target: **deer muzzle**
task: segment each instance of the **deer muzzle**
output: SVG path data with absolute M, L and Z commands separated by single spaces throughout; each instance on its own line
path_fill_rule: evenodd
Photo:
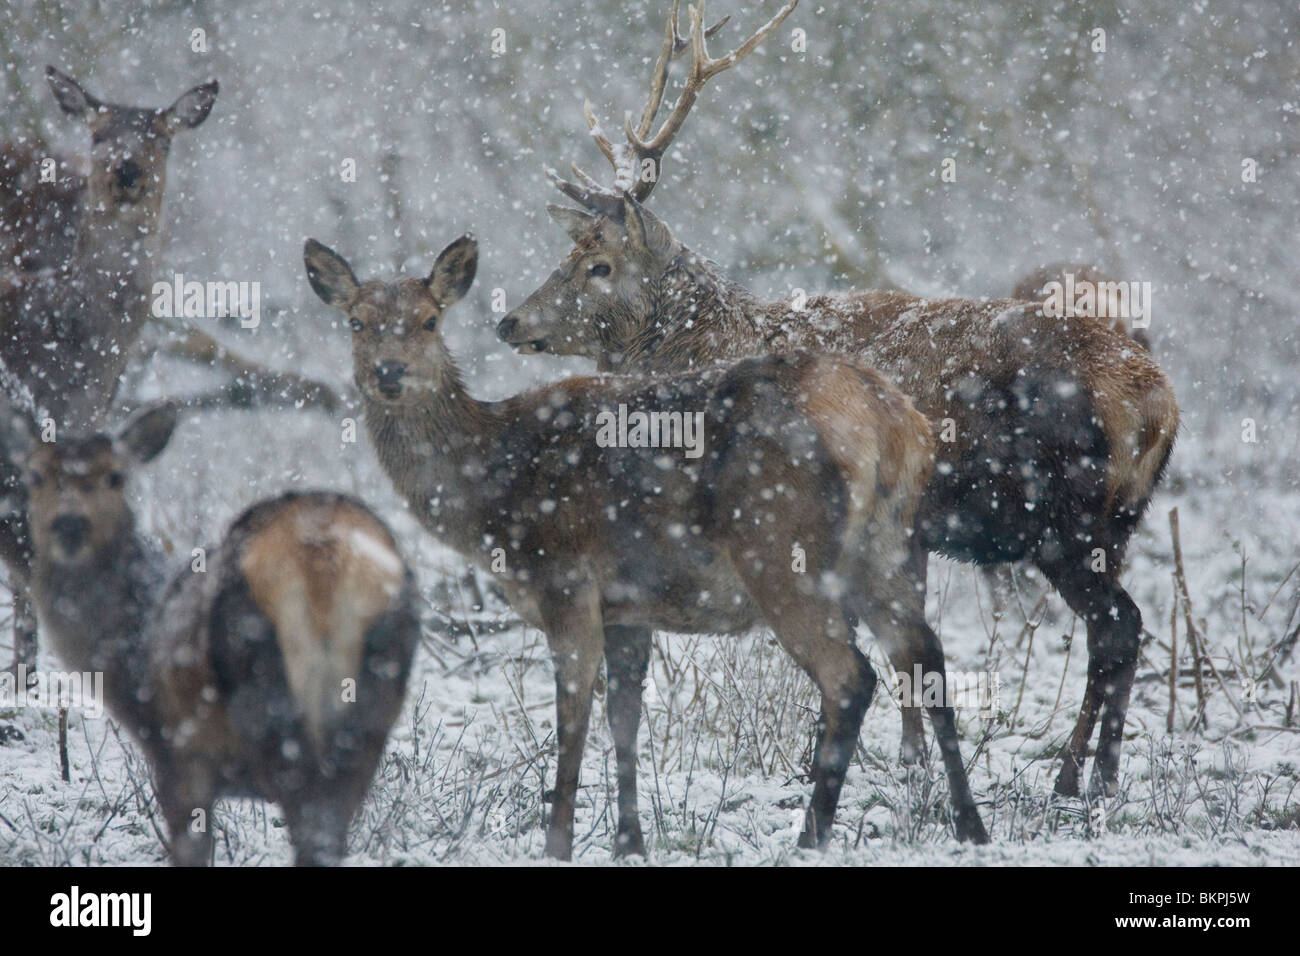
M 377 388 L 382 394 L 392 397 L 400 394 L 402 390 L 402 380 L 407 371 L 405 363 L 392 360 L 375 362 L 373 368 Z
M 499 339 L 526 354 L 545 352 L 548 347 L 548 341 L 544 338 L 525 338 L 530 331 L 527 325 L 511 314 L 502 319 L 497 328 L 497 332 Z M 521 324 L 525 325 L 521 330 Z
M 56 516 L 51 523 L 50 530 L 58 549 L 65 558 L 75 558 L 90 539 L 91 523 L 84 515 L 64 513 Z

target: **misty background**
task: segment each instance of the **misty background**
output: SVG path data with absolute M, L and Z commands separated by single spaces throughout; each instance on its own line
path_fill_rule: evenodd
M 803 4 L 749 59 L 709 83 L 669 155 L 650 205 L 686 244 L 762 294 L 887 285 L 929 295 L 1006 296 L 1020 275 L 1053 261 L 1093 262 L 1120 279 L 1153 283 L 1153 352 L 1175 382 L 1185 419 L 1172 473 L 1238 481 L 1243 472 L 1291 483 L 1289 463 L 1300 450 L 1297 396 L 1297 129 L 1300 117 L 1300 7 L 1286 1 L 1219 4 L 1150 0 L 1140 5 L 990 2 L 971 8 L 914 0 L 901 4 Z M 309 235 L 342 252 L 363 279 L 403 270 L 424 275 L 441 247 L 471 229 L 483 249 L 476 285 L 445 326 L 475 393 L 492 398 L 592 366 L 582 361 L 515 356 L 494 337 L 493 289 L 510 309 L 542 281 L 570 246 L 543 208 L 559 197 L 542 173 L 576 161 L 602 181 L 610 175 L 581 118 L 584 95 L 609 129 L 641 107 L 669 3 L 555 0 L 544 4 L 387 2 L 66 3 L 8 0 L 0 10 L 3 132 L 74 156 L 86 153 L 86 131 L 58 110 L 42 78 L 46 62 L 66 70 L 102 99 L 136 105 L 166 105 L 193 83 L 218 77 L 221 93 L 209 121 L 175 139 L 163 215 L 168 245 L 157 277 L 261 281 L 264 321 L 257 331 L 208 327 L 243 355 L 341 384 L 349 378 L 348 334 L 304 282 L 300 244 Z M 732 48 L 780 8 L 771 3 L 711 4 L 706 18 L 733 17 L 711 44 L 714 56 Z M 1245 417 L 1257 421 L 1259 444 L 1240 441 Z M 956 183 L 939 180 L 946 157 L 956 160 Z M 356 160 L 356 183 L 340 178 L 345 159 Z M 1242 182 L 1244 160 L 1254 160 L 1256 182 Z M 806 53 L 793 52 L 795 29 L 806 33 Z M 192 50 L 194 30 L 203 30 L 207 53 Z

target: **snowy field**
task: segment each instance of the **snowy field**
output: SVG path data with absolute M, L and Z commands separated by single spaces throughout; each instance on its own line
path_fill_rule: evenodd
M 1186 434 L 1165 487 L 1133 544 L 1126 582 L 1143 610 L 1148 636 L 1127 724 L 1119 796 L 1100 805 L 1052 798 L 1058 751 L 1072 725 L 1084 684 L 1084 632 L 1057 597 L 1020 575 L 1017 603 L 995 628 L 984 584 L 971 568 L 932 559 L 929 616 L 944 641 L 950 670 L 994 673 L 1000 677 L 996 720 L 960 713 L 964 755 L 992 844 L 978 849 L 956 843 L 949 826 L 946 781 L 940 769 L 899 765 L 899 712 L 879 691 L 868 713 L 837 818 L 834 844 L 824 853 L 796 850 L 816 706 L 812 686 L 766 633 L 740 639 L 657 636 L 640 739 L 640 808 L 653 862 L 664 864 L 845 864 L 1292 865 L 1300 863 L 1300 715 L 1288 711 L 1288 687 L 1298 676 L 1293 657 L 1277 670 L 1283 687 L 1262 680 L 1248 703 L 1245 679 L 1263 674 L 1277 646 L 1299 625 L 1300 574 L 1284 528 L 1300 527 L 1300 498 L 1270 473 L 1255 478 L 1263 492 L 1243 499 L 1225 479 L 1227 457 L 1190 462 L 1202 442 Z M 383 767 L 350 841 L 350 865 L 541 862 L 544 781 L 554 779 L 553 682 L 543 634 L 521 626 L 490 592 L 481 612 L 459 561 L 423 535 L 389 490 L 364 443 L 341 452 L 334 427 L 320 416 L 308 426 L 287 416 L 248 435 L 281 486 L 339 484 L 363 493 L 394 520 L 430 603 L 427 634 Z M 0 860 L 35 864 L 162 863 L 163 855 L 145 769 L 137 752 L 108 720 L 70 719 L 71 782 L 61 781 L 53 712 L 0 713 L 0 722 L 23 734 L 0 747 Z M 167 541 L 202 540 L 222 526 L 252 493 L 230 473 L 223 482 L 192 474 L 189 464 L 211 434 L 250 428 L 236 415 L 211 415 L 188 423 L 140 491 L 157 502 L 153 526 Z M 615 816 L 614 757 L 600 695 L 584 764 L 574 860 L 609 863 Z M 226 801 L 214 817 L 218 864 L 288 863 L 289 845 L 276 809 L 257 802 Z M 1179 509 L 1184 562 L 1195 619 L 1214 667 L 1203 668 L 1206 726 L 1190 731 L 1198 698 L 1180 614 L 1173 733 L 1169 734 L 1170 611 L 1174 590 L 1168 510 Z M 866 631 L 858 637 L 881 675 L 890 669 Z M 322 471 L 322 448 L 341 470 Z M 237 473 L 238 461 L 212 466 Z
M 655 192 L 654 207 L 686 243 L 765 296 L 802 289 L 904 287 L 922 294 L 1005 295 L 1020 274 L 1054 260 L 1096 260 L 1157 287 L 1152 352 L 1174 383 L 1184 420 L 1168 473 L 1130 547 L 1124 582 L 1143 612 L 1146 635 L 1125 731 L 1118 796 L 1100 803 L 1052 797 L 1052 784 L 1085 687 L 1086 633 L 1061 600 L 1021 571 L 1014 604 L 996 621 L 985 582 L 975 569 L 931 558 L 928 615 L 944 643 L 949 669 L 998 677 L 996 714 L 958 711 L 963 751 L 990 846 L 956 843 L 941 765 L 901 766 L 899 714 L 882 681 L 864 724 L 827 851 L 796 850 L 810 768 L 816 692 L 766 632 L 739 639 L 657 635 L 640 734 L 640 813 L 652 864 L 1300 865 L 1300 483 L 1300 387 L 1297 106 L 1300 16 L 1292 0 L 1208 12 L 1183 0 L 1151 0 L 1111 23 L 1105 61 L 1057 56 L 1085 46 L 1092 5 L 990 3 L 957 13 L 950 4 L 917 0 L 870 11 L 801 6 L 791 22 L 809 31 L 806 55 L 772 42 L 709 90 L 671 156 L 673 180 Z M 161 105 L 210 74 L 222 82 L 211 120 L 176 141 L 169 169 L 164 273 L 264 283 L 263 326 L 208 328 L 239 354 L 348 388 L 348 332 L 311 293 L 302 271 L 302 239 L 314 235 L 351 258 L 361 275 L 426 274 L 437 250 L 471 227 L 484 248 L 477 283 L 445 325 L 475 395 L 491 399 L 589 367 L 577 361 L 517 356 L 495 338 L 494 289 L 515 305 L 543 280 L 569 246 L 543 213 L 555 197 L 540 168 L 602 162 L 583 132 L 583 94 L 612 119 L 638 101 L 666 4 L 556 0 L 555 4 L 283 3 L 180 4 L 93 5 L 13 0 L 0 9 L 1 112 L 6 136 L 23 129 L 73 155 L 88 148 L 83 129 L 61 119 L 40 76 L 45 63 L 61 64 L 106 98 Z M 394 527 L 425 595 L 425 631 L 404 709 L 349 844 L 349 865 L 543 864 L 545 789 L 555 781 L 554 686 L 545 641 L 414 522 L 365 441 L 341 443 L 339 412 L 266 410 L 194 414 L 130 492 L 142 521 L 179 559 L 217 536 L 247 504 L 287 488 L 330 487 L 360 495 Z M 69 780 L 61 779 L 56 712 L 0 709 L 0 865 L 164 864 L 161 824 L 140 753 L 111 720 L 69 719 Z M 613 748 L 598 687 L 575 826 L 575 862 L 609 864 L 616 815 Z M 278 807 L 226 800 L 213 819 L 217 865 L 285 864 L 292 854 Z M 128 390 L 141 398 L 197 390 L 218 380 L 171 360 L 137 363 Z M 759 11 L 717 2 L 710 11 L 737 14 L 719 51 L 776 9 L 766 0 Z M 1189 610 L 1177 605 L 1170 512 L 1177 508 Z M 11 660 L 8 595 L 0 590 L 0 664 Z M 955 153 L 961 173 L 951 189 L 938 185 L 939 161 Z M 880 676 L 891 670 L 868 631 L 857 636 Z M 187 39 L 197 24 L 209 30 L 210 52 L 193 53 Z M 1188 646 L 1188 619 L 1204 641 L 1199 668 Z M 358 182 L 339 181 L 341 158 L 358 159 Z M 1259 163 L 1259 183 L 1241 181 L 1243 157 Z M 501 56 L 487 46 L 499 26 L 509 39 Z M 43 647 L 41 668 L 62 669 Z M 1259 440 L 1240 440 L 1248 417 Z

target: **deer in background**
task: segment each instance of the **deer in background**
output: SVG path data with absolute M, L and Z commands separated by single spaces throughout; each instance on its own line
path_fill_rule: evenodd
M 58 429 L 88 430 L 97 427 L 108 410 L 148 314 L 148 298 L 161 248 L 160 213 L 166 182 L 166 162 L 174 133 L 203 123 L 214 103 L 219 87 L 215 80 L 192 88 L 166 109 L 127 107 L 102 102 L 54 67 L 46 67 L 46 78 L 62 110 L 87 125 L 91 136 L 90 168 L 83 196 L 75 180 L 49 192 L 6 197 L 6 243 L 7 254 L 18 260 L 0 282 L 0 389 L 37 419 L 48 416 Z M 9 571 L 14 603 L 14 664 L 35 665 L 36 633 L 24 583 L 31 554 L 23 511 L 23 489 L 16 473 L 0 464 L 0 489 L 6 497 L 0 510 L 0 556 Z M 76 234 L 70 257 L 65 257 L 68 220 L 75 222 Z M 13 183 L 21 189 L 20 172 L 13 170 Z M 9 157 L 14 165 L 22 158 L 20 150 Z M 45 208 L 30 208 L 43 199 Z
M 730 66 L 764 37 L 762 30 L 732 55 L 714 60 L 707 51 L 702 4 L 691 8 L 689 41 L 677 35 L 675 5 L 639 125 L 626 124 L 626 143 L 615 146 L 587 107 L 590 133 L 614 169 L 614 187 L 603 187 L 577 168 L 578 184 L 553 178 L 562 192 L 585 208 L 547 207 L 576 245 L 543 285 L 500 322 L 498 336 L 521 351 L 587 356 L 603 370 L 664 374 L 709 367 L 716 362 L 795 348 L 850 354 L 881 370 L 932 421 L 939 460 L 918 511 L 917 537 L 926 550 L 981 565 L 1033 561 L 1087 625 L 1089 661 L 1084 699 L 1056 785 L 1057 793 L 1077 796 L 1079 775 L 1100 713 L 1101 727 L 1092 787 L 1111 794 L 1117 785 L 1121 737 L 1138 657 L 1142 614 L 1119 581 L 1124 550 L 1169 459 L 1180 416 L 1171 386 L 1161 369 L 1127 338 L 1097 320 L 1049 320 L 1037 314 L 1040 304 L 1007 300 L 925 299 L 899 292 L 873 291 L 812 296 L 799 310 L 789 301 L 766 301 L 720 273 L 716 265 L 685 247 L 643 204 L 660 177 L 637 174 L 658 165 L 708 79 Z M 650 133 L 676 49 L 692 51 L 682 93 L 657 133 Z M 903 708 L 903 753 L 914 760 L 924 737 L 919 708 Z M 886 646 L 896 670 L 912 672 L 907 644 Z
M 63 267 L 73 255 L 86 186 L 85 178 L 73 170 L 67 160 L 35 149 L 29 144 L 0 143 L 0 289 L 28 279 L 29 274 Z M 47 159 L 54 161 L 54 181 L 42 181 L 43 165 Z
M 87 93 L 71 78 L 48 66 L 45 75 L 62 110 L 87 125 L 92 141 L 86 200 L 79 223 L 72 257 L 59 268 L 27 277 L 0 296 L 0 316 L 7 334 L 0 340 L 0 358 L 13 381 L 5 384 L 15 400 L 25 399 L 36 412 L 49 415 L 59 427 L 83 430 L 97 426 L 107 409 L 147 316 L 153 268 L 161 253 L 160 212 L 166 181 L 166 162 L 174 133 L 200 125 L 209 114 L 219 90 L 215 80 L 193 88 L 164 110 L 106 104 Z
M 386 526 L 360 502 L 331 492 L 289 493 L 257 503 L 236 520 L 221 543 L 208 551 L 204 573 L 186 568 L 165 584 L 159 547 L 138 532 L 125 493 L 125 475 L 162 452 L 176 423 L 176 407 L 164 403 L 143 409 L 115 436 L 100 434 L 41 443 L 12 415 L 3 451 L 26 474 L 34 558 L 30 584 L 42 627 L 65 665 L 77 671 L 102 673 L 109 710 L 139 742 L 151 764 L 157 798 L 169 830 L 171 858 L 181 866 L 210 862 L 212 803 L 222 796 L 259 797 L 282 804 L 298 864 L 335 863 L 344 856 L 347 830 L 369 787 L 391 726 L 398 715 L 420 630 L 414 580 Z
M 901 643 L 945 687 L 943 650 L 924 619 L 924 594 L 915 577 L 925 558 L 909 536 L 915 508 L 933 461 L 929 424 L 894 387 L 852 359 L 804 354 L 764 358 L 652 382 L 578 377 L 494 403 L 471 398 L 439 331 L 446 310 L 469 290 L 477 268 L 477 244 L 464 236 L 440 253 L 429 277 L 359 282 L 345 259 L 311 239 L 303 252 L 309 281 L 320 299 L 345 314 L 352 333 L 353 368 L 369 433 L 382 466 L 428 532 L 489 572 L 496 558 L 506 563 L 498 578 L 515 611 L 547 635 L 555 666 L 558 750 L 555 795 L 546 843 L 547 854 L 567 860 L 572 852 L 574 807 L 595 682 L 603 656 L 608 674 L 608 715 L 616 751 L 619 814 L 615 854 L 645 853 L 636 795 L 637 731 L 652 628 L 681 633 L 735 634 L 765 623 L 822 693 L 810 802 L 799 845 L 817 847 L 828 840 L 841 787 L 875 683 L 875 673 L 853 642 L 853 621 L 862 616 L 887 645 Z M 670 448 L 600 448 L 598 422 L 618 409 L 704 417 L 702 453 L 695 461 Z M 958 838 L 987 841 L 966 779 L 952 709 L 941 692 L 930 708 L 949 778 Z M 796 545 L 806 552 L 806 573 L 794 571 L 791 556 Z

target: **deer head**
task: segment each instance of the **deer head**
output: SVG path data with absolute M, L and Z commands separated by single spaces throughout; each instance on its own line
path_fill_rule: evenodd
M 133 466 L 152 460 L 166 447 L 177 422 L 176 405 L 166 401 L 144 408 L 132 417 L 115 436 L 100 433 L 85 437 L 63 437 L 48 443 L 36 441 L 30 433 L 12 456 L 23 472 L 28 502 L 28 520 L 37 561 L 51 568 L 78 569 L 114 563 L 121 540 L 134 529 L 134 518 L 126 496 L 126 476 Z
M 450 384 L 448 376 L 455 376 L 455 364 L 442 339 L 439 328 L 445 311 L 468 292 L 477 269 L 478 245 L 472 235 L 466 234 L 448 245 L 437 258 L 428 278 L 402 278 L 389 282 L 375 280 L 359 283 L 347 261 L 314 239 L 307 239 L 303 252 L 308 278 L 316 294 L 327 304 L 345 313 L 352 331 L 354 382 L 368 400 L 389 405 L 418 404 Z
M 498 337 L 525 353 L 547 352 L 590 356 L 620 352 L 652 323 L 662 300 L 661 289 L 674 260 L 683 250 L 666 225 L 628 194 L 624 194 L 616 213 L 596 215 L 557 205 L 548 205 L 548 212 L 572 237 L 576 245 L 546 282 L 498 324 Z
M 166 162 L 172 138 L 177 131 L 198 126 L 206 119 L 218 94 L 218 83 L 214 80 L 192 88 L 165 109 L 136 108 L 106 103 L 90 95 L 72 78 L 48 65 L 46 78 L 62 111 L 84 122 L 92 134 L 91 165 L 88 184 L 92 213 L 96 205 L 110 208 L 143 224 L 157 216 L 165 188 Z
M 660 164 L 707 81 L 744 58 L 775 30 L 794 9 L 798 0 L 792 0 L 732 53 L 715 59 L 708 54 L 707 39 L 727 22 L 726 18 L 705 30 L 703 1 L 689 8 L 690 36 L 678 33 L 678 0 L 674 0 L 661 51 L 651 75 L 649 96 L 635 127 L 629 114 L 624 125 L 625 143 L 615 144 L 605 134 L 588 101 L 584 109 L 591 136 L 614 170 L 614 185 L 605 188 L 576 166 L 572 167 L 578 183 L 566 181 L 547 171 L 559 190 L 589 211 L 550 205 L 547 212 L 567 231 L 576 246 L 544 284 L 501 321 L 497 329 L 500 339 L 523 351 L 589 355 L 618 352 L 637 336 L 645 334 L 655 314 L 664 277 L 683 250 L 666 225 L 643 206 L 660 177 Z M 687 50 L 691 51 L 690 67 L 677 100 L 657 132 L 650 134 L 664 95 L 670 63 Z

